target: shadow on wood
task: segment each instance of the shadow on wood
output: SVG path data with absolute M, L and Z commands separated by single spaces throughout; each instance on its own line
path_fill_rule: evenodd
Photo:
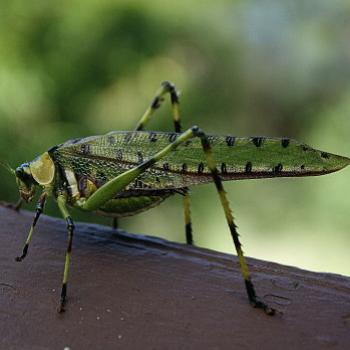
M 248 260 L 258 294 L 273 307 L 279 309 L 284 314 L 271 317 L 249 306 L 236 258 L 229 255 L 144 236 L 132 235 L 122 232 L 117 233 L 108 227 L 88 224 L 77 224 L 73 245 L 73 258 L 69 277 L 67 311 L 61 316 L 55 310 L 59 296 L 66 244 L 66 230 L 64 221 L 43 216 L 38 225 L 27 257 L 22 263 L 16 263 L 13 258 L 20 253 L 34 213 L 23 211 L 19 213 L 0 207 L 1 222 L 0 233 L 1 244 L 0 249 L 1 269 L 0 274 L 0 311 L 1 349 L 96 349 L 203 349 L 350 349 L 350 278 L 337 275 L 316 273 L 253 259 Z

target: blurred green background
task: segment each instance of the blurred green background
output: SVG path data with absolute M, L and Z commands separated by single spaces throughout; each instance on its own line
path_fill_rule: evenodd
M 350 156 L 350 2 L 346 0 L 249 1 L 207 0 L 166 1 L 100 0 L 68 1 L 62 0 L 40 1 L 2 0 L 0 6 L 0 159 L 5 159 L 15 166 L 32 159 L 53 145 L 71 138 L 105 133 L 111 130 L 132 130 L 162 80 L 172 80 L 181 91 L 181 107 L 184 128 L 196 124 L 212 134 L 287 136 L 326 151 Z M 350 168 L 331 175 L 312 178 L 252 180 L 226 183 L 246 254 L 258 258 L 275 261 L 313 270 L 350 274 L 350 217 Z M 233 245 L 213 186 L 205 185 L 193 189 L 192 210 L 196 243 L 201 246 L 232 253 Z M 184 241 L 181 198 L 173 197 L 162 205 L 145 213 L 121 220 L 121 227 L 129 231 L 156 235 L 180 242 Z M 2 168 L 1 173 L 0 196 L 2 200 L 15 201 L 18 195 L 14 179 Z M 172 130 L 169 104 L 167 102 L 148 127 L 155 130 Z M 74 211 L 73 215 L 77 220 L 109 223 L 109 221 Z M 46 211 L 52 215 L 59 215 L 52 202 Z

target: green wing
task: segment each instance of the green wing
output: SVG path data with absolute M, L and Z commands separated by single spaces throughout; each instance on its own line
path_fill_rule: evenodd
M 221 176 L 225 180 L 278 177 L 321 175 L 339 170 L 350 164 L 350 159 L 317 150 L 291 139 L 255 137 L 236 137 L 230 136 L 209 136 L 214 158 Z M 75 174 L 86 177 L 99 186 L 123 172 L 150 158 L 156 153 L 175 140 L 178 134 L 174 133 L 152 132 L 121 132 L 117 131 L 104 135 L 69 141 L 61 145 L 54 151 L 56 162 L 65 169 L 71 169 Z M 161 160 L 139 177 L 127 190 L 141 189 L 145 190 L 176 189 L 211 181 L 211 177 L 204 156 L 199 139 L 193 139 L 182 145 Z

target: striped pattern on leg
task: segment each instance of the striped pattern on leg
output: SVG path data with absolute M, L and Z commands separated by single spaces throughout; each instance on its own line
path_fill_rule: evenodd
M 225 213 L 225 215 L 231 234 L 237 253 L 242 274 L 244 280 L 249 300 L 252 306 L 263 309 L 267 314 L 272 315 L 276 312 L 257 297 L 250 275 L 247 263 L 245 259 L 237 230 L 230 207 L 229 202 L 216 166 L 216 164 L 213 158 L 210 143 L 206 135 L 202 130 L 199 129 L 194 132 L 195 136 L 200 137 L 203 150 L 205 154 L 208 166 L 210 170 Z
M 66 221 L 67 225 L 68 240 L 66 253 L 65 256 L 65 261 L 63 277 L 61 293 L 60 300 L 57 310 L 60 314 L 65 311 L 64 307 L 65 307 L 67 291 L 67 287 L 69 271 L 71 257 L 72 245 L 74 230 L 74 224 L 72 219 L 70 216 L 66 207 L 66 199 L 63 195 L 59 195 L 57 199 L 58 205 L 62 215 Z
M 179 95 L 174 84 L 168 81 L 163 81 L 161 86 L 149 107 L 141 118 L 136 127 L 135 130 L 136 131 L 144 130 L 145 125 L 148 123 L 154 113 L 161 105 L 164 99 L 165 94 L 169 93 L 171 102 L 172 115 L 173 119 L 174 127 L 176 133 L 181 133 L 182 131 L 180 114 L 179 107 Z M 188 191 L 184 196 L 183 203 L 185 222 L 185 227 L 186 243 L 192 245 L 193 243 L 193 239 L 191 218 L 190 207 L 190 199 Z
M 28 235 L 24 246 L 22 251 L 22 255 L 15 258 L 16 261 L 19 262 L 23 260 L 26 256 L 28 252 L 29 245 L 32 238 L 33 232 L 38 220 L 44 209 L 44 207 L 48 194 L 45 192 L 43 192 L 40 197 L 37 203 L 35 216 Z

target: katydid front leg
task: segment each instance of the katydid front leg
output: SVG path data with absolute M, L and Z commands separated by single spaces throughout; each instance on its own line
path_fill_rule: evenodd
M 15 261 L 19 262 L 21 261 L 26 257 L 31 239 L 37 222 L 44 209 L 44 207 L 48 194 L 47 192 L 43 192 L 39 199 L 36 207 L 36 211 L 34 219 L 29 232 L 24 246 L 22 252 L 21 256 L 16 257 Z

